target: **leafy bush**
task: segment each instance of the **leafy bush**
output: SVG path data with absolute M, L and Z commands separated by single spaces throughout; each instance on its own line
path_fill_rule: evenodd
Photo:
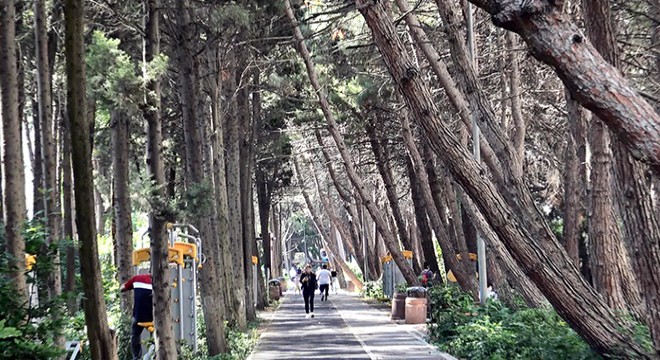
M 0 359 L 22 359 L 26 360 L 35 359 L 50 359 L 61 355 L 62 351 L 54 347 L 54 338 L 56 334 L 60 333 L 63 326 L 63 320 L 53 321 L 48 315 L 54 310 L 61 311 L 63 299 L 55 299 L 49 302 L 43 301 L 37 306 L 31 306 L 27 303 L 19 303 L 10 276 L 10 270 L 7 255 L 3 252 L 0 256 L 0 320 Z M 28 282 L 33 283 L 34 279 L 29 277 Z
M 381 299 L 385 297 L 382 286 L 382 282 L 378 281 L 369 281 L 364 283 L 363 290 L 363 296 L 369 298 L 377 299 Z
M 584 341 L 550 308 L 522 308 L 514 310 L 497 301 L 490 301 L 484 307 L 474 303 L 472 297 L 454 286 L 430 288 L 431 320 L 429 326 L 431 339 L 438 347 L 459 358 L 484 359 L 599 359 L 598 355 L 594 353 Z
M 258 338 L 258 334 L 255 328 L 248 329 L 248 333 L 245 333 L 233 328 L 227 328 L 226 336 L 227 340 L 227 344 L 230 351 L 228 354 L 224 354 L 217 358 L 220 360 L 242 360 L 247 358 L 255 347 Z
M 194 354 L 192 347 L 184 345 L 180 350 L 178 355 L 178 359 L 183 360 L 243 360 L 247 358 L 255 347 L 258 338 L 257 327 L 258 323 L 252 323 L 246 333 L 232 327 L 226 326 L 225 338 L 227 342 L 228 353 L 221 354 L 213 356 L 208 356 L 208 351 L 205 337 L 199 340 L 198 347 L 198 351 Z M 204 332 L 199 333 L 204 335 Z

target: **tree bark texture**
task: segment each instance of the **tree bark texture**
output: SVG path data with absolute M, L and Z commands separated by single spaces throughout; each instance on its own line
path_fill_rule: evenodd
M 25 220 L 26 207 L 25 192 L 25 178 L 23 162 L 21 127 L 21 120 L 18 109 L 18 80 L 15 29 L 15 9 L 13 0 L 7 0 L 0 3 L 0 74 L 0 84 L 2 125 L 4 144 L 4 196 L 3 200 L 6 219 L 6 252 L 9 257 L 9 263 L 11 270 L 9 274 L 15 298 L 17 304 L 26 304 L 28 299 L 25 272 L 25 242 L 22 231 Z
M 359 263 L 363 264 L 363 260 L 362 252 L 357 250 L 362 248 L 361 246 L 361 242 L 357 227 L 358 221 L 358 213 L 350 192 L 345 189 L 345 185 L 341 182 L 334 170 L 332 159 L 319 130 L 315 129 L 315 135 L 316 139 L 323 156 L 325 164 L 334 186 L 337 192 L 344 203 L 344 207 L 348 213 L 349 217 L 350 237 L 343 240 L 345 240 L 350 252 L 357 258 Z
M 243 239 L 242 233 L 243 229 L 242 220 L 240 175 L 241 171 L 240 156 L 240 144 L 241 140 L 240 131 L 241 127 L 238 116 L 238 106 L 234 95 L 236 91 L 235 75 L 228 80 L 227 94 L 232 98 L 228 99 L 230 110 L 226 119 L 225 140 L 227 197 L 228 201 L 228 220 L 229 236 L 231 240 L 231 246 L 233 266 L 234 286 L 232 297 L 234 313 L 232 318 L 239 329 L 247 328 L 246 309 L 246 285 L 244 260 Z M 229 66 L 233 68 L 232 75 L 236 73 L 235 55 L 230 60 Z
M 397 5 L 403 14 L 409 30 L 418 47 L 420 48 L 425 56 L 438 80 L 445 90 L 448 97 L 466 128 L 470 129 L 473 116 L 479 116 L 479 113 L 473 114 L 479 108 L 473 107 L 471 108 L 466 99 L 467 95 L 459 89 L 455 81 L 450 75 L 446 65 L 434 47 L 424 31 L 422 25 L 413 13 L 413 10 L 407 0 L 396 0 Z M 501 166 L 500 162 L 495 155 L 492 148 L 484 137 L 480 137 L 480 149 L 483 160 L 494 174 L 498 173 Z M 463 46 L 459 49 L 462 49 L 465 63 L 474 74 L 473 68 L 468 61 L 464 38 L 450 40 L 457 42 Z M 458 32 L 458 24 L 456 24 L 455 32 Z M 466 87 L 465 83 L 464 79 L 462 87 Z M 451 49 L 455 49 L 458 45 Z
M 48 50 L 48 40 L 45 9 L 45 3 L 41 0 L 35 0 L 34 4 L 35 18 L 35 56 L 37 68 L 38 108 L 38 116 L 41 129 L 41 140 L 43 159 L 45 200 L 45 208 L 47 219 L 47 245 L 51 247 L 59 242 L 61 236 L 60 232 L 61 226 L 60 193 L 57 178 L 57 153 L 54 133 L 55 129 L 53 120 L 51 77 Z M 59 257 L 59 251 L 54 251 L 53 256 L 55 260 L 47 276 L 49 299 L 57 299 L 62 293 L 61 275 Z M 59 334 L 54 341 L 58 347 L 64 347 L 64 338 Z M 54 309 L 53 317 L 55 321 L 61 315 Z
M 635 309 L 639 304 L 639 292 L 636 301 L 629 302 L 624 290 L 624 282 L 632 280 L 633 284 L 637 281 L 632 278 L 630 260 L 622 239 L 621 231 L 617 223 L 617 219 L 614 208 L 613 180 L 612 173 L 613 161 L 608 130 L 601 121 L 593 121 L 591 125 L 590 138 L 590 143 L 592 151 L 591 162 L 592 166 L 589 233 L 591 270 L 595 289 L 604 297 L 610 307 L 620 310 Z
M 117 247 L 116 260 L 119 284 L 123 284 L 131 278 L 133 274 L 132 254 L 133 250 L 133 245 L 132 241 L 133 235 L 132 220 L 131 216 L 132 212 L 129 183 L 129 151 L 130 147 L 129 138 L 129 118 L 123 111 L 116 109 L 111 112 L 111 132 L 113 167 L 113 196 L 115 233 L 115 242 Z M 133 303 L 131 294 L 125 291 L 121 297 L 121 309 L 128 318 L 132 313 Z
M 564 212 L 563 243 L 568 255 L 576 266 L 580 268 L 579 245 L 582 237 L 583 225 L 586 213 L 586 188 L 587 184 L 586 175 L 586 124 L 587 120 L 585 110 L 572 97 L 567 89 L 565 93 L 570 131 L 567 135 L 567 144 L 565 156 L 564 181 Z
M 83 291 L 85 297 L 84 310 L 91 357 L 100 360 L 117 360 L 116 344 L 107 321 L 107 314 L 102 285 L 95 226 L 94 191 L 91 158 L 90 129 L 86 113 L 84 48 L 83 33 L 84 6 L 82 0 L 66 0 L 64 5 L 65 21 L 65 50 L 66 60 L 68 123 L 71 130 L 72 154 L 72 165 L 75 189 L 76 220 L 80 244 L 80 260 Z
M 160 82 L 158 78 L 153 78 L 146 84 L 145 99 L 146 105 L 143 109 L 143 116 L 147 123 L 147 152 L 146 156 L 147 170 L 151 181 L 149 224 L 150 245 L 151 251 L 151 265 L 153 288 L 153 301 L 154 313 L 160 314 L 154 318 L 157 351 L 159 359 L 173 359 L 177 357 L 174 341 L 172 319 L 170 306 L 171 300 L 170 280 L 168 270 L 168 243 L 165 225 L 167 214 L 164 186 L 166 184 L 164 170 L 162 148 L 163 139 L 160 112 Z M 159 30 L 160 16 L 160 0 L 144 0 L 143 5 L 145 16 L 144 20 L 145 36 L 144 59 L 147 63 L 152 61 L 160 54 L 160 34 Z
M 365 126 L 377 167 L 384 185 L 386 194 L 399 237 L 404 249 L 414 251 L 411 240 L 407 232 L 407 230 L 399 203 L 399 197 L 389 160 L 389 155 L 383 140 L 378 133 L 377 124 L 383 122 L 378 120 L 374 119 L 374 115 L 367 115 L 367 119 Z M 421 273 L 421 269 L 413 263 L 413 269 L 417 274 Z
M 434 273 L 438 273 L 440 270 L 435 252 L 433 240 L 433 234 L 430 227 L 426 209 L 427 204 L 425 202 L 420 190 L 420 181 L 415 173 L 412 161 L 408 157 L 406 164 L 410 180 L 411 194 L 415 218 L 415 225 L 419 232 L 421 246 L 424 253 L 425 262 L 426 262 Z
M 562 10 L 564 1 L 532 0 L 469 0 L 491 14 L 494 24 L 519 34 L 530 48 L 532 55 L 540 61 L 552 66 L 576 100 L 600 118 L 629 149 L 635 158 L 650 165 L 656 175 L 660 170 L 660 117 L 654 110 L 631 86 L 619 71 L 605 60 L 580 31 L 577 25 Z
M 517 40 L 515 34 L 511 32 L 506 32 L 506 45 L 508 49 L 508 63 L 510 67 L 509 80 L 510 86 L 511 108 L 511 112 L 514 122 L 514 133 L 512 145 L 517 155 L 518 163 L 514 164 L 514 173 L 521 177 L 523 176 L 523 168 L 525 156 L 525 146 L 526 123 L 522 110 L 522 99 L 521 92 L 522 92 L 520 71 L 518 57 L 515 49 L 517 46 Z
M 434 203 L 431 188 L 429 184 L 428 175 L 424 167 L 423 161 L 413 138 L 407 114 L 403 114 L 402 119 L 403 123 L 402 134 L 403 140 L 411 160 L 410 165 L 412 169 L 411 180 L 411 187 L 413 182 L 412 177 L 414 176 L 418 189 L 412 190 L 413 192 L 419 191 L 431 224 L 441 247 L 443 259 L 445 266 L 450 268 L 455 276 L 457 281 L 463 290 L 469 293 L 477 300 L 478 297 L 477 289 L 478 285 L 474 276 L 471 276 L 467 258 L 467 254 L 461 257 L 461 260 L 466 259 L 467 261 L 460 261 L 455 255 L 459 253 L 457 247 L 449 241 L 449 237 L 448 232 L 442 221 L 439 210 Z M 431 238 L 427 239 L 430 244 L 432 252 L 435 255 Z
M 43 218 L 47 214 L 44 214 L 45 208 L 45 203 L 44 192 L 45 186 L 43 156 L 42 134 L 41 123 L 38 116 L 34 116 L 33 119 L 34 141 L 34 145 L 32 165 L 33 175 L 33 215 Z M 33 113 L 37 114 L 39 113 L 38 100 L 34 98 L 31 100 Z M 29 142 L 29 132 L 27 137 Z
M 212 152 L 212 165 L 214 192 L 214 197 L 216 212 L 215 230 L 219 240 L 222 264 L 232 264 L 232 255 L 231 244 L 228 232 L 228 206 L 224 148 L 224 132 L 220 106 L 222 89 L 222 71 L 220 71 L 221 62 L 217 52 L 210 52 L 208 61 L 210 69 L 215 69 L 217 74 L 214 78 L 209 77 L 208 82 L 211 107 L 211 121 L 209 133 Z M 232 266 L 219 266 L 219 278 L 224 280 L 221 285 L 225 301 L 225 320 L 230 320 L 235 312 L 232 301 L 233 283 Z
M 327 127 L 333 138 L 342 157 L 348 175 L 363 201 L 365 206 L 373 218 L 377 226 L 394 261 L 401 271 L 408 284 L 413 285 L 418 285 L 418 280 L 412 268 L 404 258 L 399 246 L 398 242 L 393 233 L 388 229 L 382 213 L 366 190 L 366 188 L 362 180 L 359 176 L 341 135 L 338 130 L 336 122 L 330 108 L 325 92 L 318 81 L 315 69 L 310 55 L 304 43 L 304 39 L 290 5 L 289 0 L 285 1 L 286 13 L 293 27 L 294 35 L 297 42 L 297 48 L 306 65 L 307 70 L 310 81 L 317 95 L 322 110 L 327 121 Z
M 62 172 L 61 176 L 62 180 L 62 201 L 64 237 L 67 242 L 66 253 L 66 276 L 64 290 L 67 294 L 67 306 L 69 315 L 75 314 L 78 309 L 75 293 L 76 285 L 76 248 L 74 244 L 73 218 L 72 191 L 71 144 L 71 132 L 67 118 L 68 114 L 63 109 L 60 114 L 62 123 L 61 127 L 62 151 Z
M 216 153 L 215 144 L 217 130 L 213 127 L 220 110 L 217 107 L 219 98 L 214 98 L 218 93 L 211 94 L 210 108 L 207 98 L 200 96 L 198 98 L 198 108 L 202 114 L 199 118 L 204 119 L 202 127 L 202 148 L 204 159 L 204 176 L 212 185 L 211 191 L 213 195 L 209 200 L 213 203 L 209 207 L 209 214 L 208 219 L 211 232 L 213 238 L 212 245 L 217 246 L 218 256 L 218 265 L 216 269 L 217 281 L 216 279 L 217 286 L 216 291 L 222 299 L 223 303 L 222 316 L 223 314 L 223 321 L 227 319 L 228 306 L 227 295 L 228 291 L 227 268 L 221 264 L 231 264 L 231 260 L 225 252 L 230 251 L 227 244 L 226 233 L 226 203 L 224 204 L 225 208 L 225 222 L 223 230 L 223 236 L 219 235 L 220 227 L 219 206 L 217 190 L 226 195 L 226 186 L 219 190 L 214 182 L 215 178 L 215 151 Z M 211 85 L 214 80 L 208 80 L 209 92 L 215 92 L 218 87 L 217 84 Z M 194 217 L 191 221 L 198 222 Z M 223 171 L 224 169 L 224 159 L 223 161 Z
M 630 324 L 622 322 L 582 278 L 536 208 L 531 195 L 519 178 L 506 176 L 507 183 L 500 183 L 498 187 L 502 192 L 484 175 L 483 169 L 440 120 L 438 112 L 427 87 L 422 82 L 417 69 L 407 54 L 382 4 L 373 4 L 364 0 L 358 0 L 357 4 L 373 34 L 374 39 L 396 84 L 414 115 L 415 120 L 425 131 L 435 152 L 442 155 L 444 162 L 457 181 L 474 201 L 493 229 L 513 256 L 552 304 L 560 315 L 597 351 L 603 354 L 615 356 L 637 356 L 645 359 L 650 357 L 630 335 Z M 503 148 L 504 156 L 508 159 L 512 158 L 510 149 Z M 494 135 L 503 140 L 499 128 L 493 128 Z
M 331 201 L 328 195 L 324 195 L 321 190 L 316 172 L 312 170 L 311 172 L 314 177 L 318 197 L 321 202 L 321 207 L 328 216 L 331 224 L 329 230 L 324 228 L 326 232 L 326 243 L 333 255 L 332 258 L 332 263 L 337 264 L 342 275 L 347 275 L 358 290 L 362 290 L 363 286 L 363 282 L 359 280 L 347 264 L 341 254 L 340 246 L 337 241 L 336 233 L 338 232 L 340 237 L 345 238 L 349 236 L 348 229 L 343 224 L 331 203 Z M 301 178 L 299 175 L 299 181 L 303 183 Z M 307 205 L 311 207 L 311 203 Z M 316 220 L 320 221 L 320 218 Z
M 206 326 L 206 335 L 209 348 L 209 354 L 215 355 L 226 351 L 224 320 L 224 298 L 220 282 L 219 270 L 221 257 L 219 239 L 214 233 L 210 219 L 214 211 L 214 204 L 213 197 L 204 198 L 200 191 L 212 185 L 204 180 L 204 144 L 202 136 L 206 122 L 203 112 L 198 111 L 198 99 L 203 98 L 199 95 L 198 84 L 198 72 L 196 55 L 192 47 L 195 42 L 193 35 L 193 29 L 194 25 L 191 20 L 188 0 L 177 0 L 178 41 L 176 56 L 179 72 L 179 90 L 182 109 L 184 136 L 186 147 L 186 179 L 187 191 L 198 196 L 194 204 L 189 204 L 192 215 L 190 219 L 196 222 L 200 238 L 204 240 L 204 249 L 207 260 L 201 270 L 201 282 L 202 304 Z M 176 350 L 172 331 L 171 346 L 172 355 L 176 357 Z M 170 333 L 168 333 L 168 347 Z
M 615 191 L 616 185 L 613 173 L 615 162 L 612 151 L 612 145 L 616 146 L 617 140 L 611 141 L 609 131 L 602 121 L 596 120 L 591 122 L 590 143 L 592 151 L 591 194 L 591 221 L 589 227 L 591 248 L 593 252 L 590 256 L 592 273 L 595 287 L 604 297 L 611 307 L 622 310 L 628 309 L 639 318 L 645 318 L 637 282 L 633 274 L 630 257 L 624 243 L 618 222 L 619 218 L 615 212 Z M 618 67 L 619 57 L 609 2 L 600 1 L 583 1 L 582 4 L 587 34 L 597 50 L 613 66 Z M 621 175 L 630 177 L 631 173 Z
M 305 202 L 315 224 L 322 236 L 324 242 L 329 251 L 332 255 L 332 259 L 338 264 L 341 269 L 353 282 L 357 289 L 361 290 L 363 286 L 362 282 L 356 277 L 341 257 L 336 243 L 332 241 L 331 229 L 326 228 L 321 221 L 321 218 L 318 212 L 314 206 L 306 189 L 305 183 L 302 177 L 300 167 L 295 158 L 293 159 L 299 186 L 303 195 Z M 320 192 L 318 185 L 318 181 L 315 177 L 315 181 L 319 197 L 321 201 L 321 209 L 324 209 L 330 217 L 331 222 L 337 223 L 336 215 L 331 210 L 327 201 Z M 314 175 L 317 173 L 311 171 Z
M 238 55 L 238 68 L 236 72 L 236 83 L 240 85 L 237 91 L 237 110 L 236 117 L 240 127 L 239 132 L 240 152 L 239 156 L 240 168 L 240 190 L 242 234 L 243 257 L 242 257 L 245 280 L 245 293 L 246 321 L 251 322 L 256 320 L 256 312 L 254 300 L 254 280 L 252 274 L 252 256 L 258 256 L 255 234 L 253 200 L 253 184 L 252 175 L 254 168 L 254 148 L 253 144 L 255 127 L 251 115 L 249 96 L 248 78 L 243 79 L 243 74 L 247 72 L 249 54 L 246 49 L 242 49 Z M 264 255 L 270 264 L 270 252 Z M 268 270 L 267 275 L 272 276 Z M 238 36 L 243 37 L 244 33 Z
M 614 173 L 614 192 L 617 196 L 619 214 L 623 224 L 620 228 L 627 239 L 620 244 L 621 250 L 619 257 L 624 257 L 613 266 L 620 271 L 621 292 L 629 310 L 650 325 L 656 351 L 660 356 L 660 326 L 656 322 L 660 316 L 660 304 L 657 300 L 660 293 L 657 274 L 660 273 L 660 254 L 659 231 L 653 208 L 650 189 L 651 185 L 646 176 L 647 168 L 636 161 L 625 146 L 614 138 L 612 142 Z M 610 3 L 605 1 L 582 1 L 587 33 L 596 48 L 606 61 L 618 68 L 620 67 L 620 58 L 617 45 L 615 24 Z M 633 257 L 630 257 L 626 245 L 630 246 Z M 636 265 L 636 277 L 633 272 L 631 263 Z M 606 250 L 612 255 L 613 246 Z M 646 303 L 642 302 L 641 294 L 649 296 L 644 296 Z M 596 269 L 591 270 L 597 275 Z
M 269 227 L 269 222 L 273 192 L 272 185 L 263 170 L 258 165 L 255 169 L 255 185 L 257 192 L 257 198 L 261 233 L 263 248 L 263 262 L 265 269 L 278 272 L 273 277 L 279 277 L 279 268 L 275 265 L 271 270 L 271 265 L 276 257 L 282 256 L 281 254 L 274 251 L 271 247 L 276 247 L 271 242 Z M 265 131 L 263 125 L 263 120 L 261 114 L 260 72 L 259 68 L 255 67 L 253 74 L 252 97 L 253 119 L 255 123 L 257 143 L 261 141 Z

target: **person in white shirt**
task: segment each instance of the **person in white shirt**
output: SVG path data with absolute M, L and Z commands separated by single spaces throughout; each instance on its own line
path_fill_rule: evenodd
M 321 294 L 321 301 L 327 301 L 328 295 L 329 287 L 332 281 L 331 276 L 331 272 L 327 268 L 327 264 L 323 264 L 321 269 L 317 272 L 317 280 L 319 285 L 319 289 Z

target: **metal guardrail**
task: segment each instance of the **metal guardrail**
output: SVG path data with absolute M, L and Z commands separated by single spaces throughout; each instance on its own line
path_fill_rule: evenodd
M 75 360 L 81 352 L 82 350 L 81 345 L 79 341 L 66 341 L 65 343 L 65 347 L 67 354 L 67 360 Z

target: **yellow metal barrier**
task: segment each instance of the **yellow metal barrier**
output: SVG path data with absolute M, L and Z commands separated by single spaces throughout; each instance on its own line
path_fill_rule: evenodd
M 457 282 L 457 279 L 456 279 L 454 274 L 453 274 L 452 270 L 449 270 L 447 273 L 447 280 L 451 282 Z M 472 261 L 477 261 L 477 257 L 478 258 L 476 253 L 468 253 L 469 260 Z M 461 260 L 461 254 L 456 254 L 457 259 L 460 260 Z
M 181 250 L 184 256 L 187 256 L 199 261 L 197 252 L 197 248 L 196 244 L 184 242 L 175 242 L 173 248 L 179 250 Z
M 413 252 L 408 250 L 403 250 L 402 253 L 405 259 L 412 259 L 413 257 Z M 392 261 L 392 256 L 389 254 L 381 258 L 381 261 L 383 264 L 388 262 L 391 261 Z
M 25 259 L 26 265 L 25 263 L 26 269 L 27 271 L 31 271 L 33 267 L 36 263 L 36 257 L 35 255 L 25 254 Z
M 142 249 L 137 249 L 133 251 L 132 256 L 132 260 L 133 266 L 137 266 L 143 262 L 147 262 L 150 261 L 150 248 L 140 248 Z
M 256 256 L 252 256 L 251 261 L 252 259 L 252 264 L 255 265 L 258 263 L 258 257 Z
M 168 258 L 170 263 L 176 263 L 182 266 L 184 265 L 184 258 L 185 254 L 183 248 L 179 247 L 170 247 L 168 253 Z M 132 257 L 133 266 L 137 266 L 142 263 L 150 261 L 150 248 L 142 248 L 134 251 Z M 195 254 L 196 256 L 196 249 Z
M 472 261 L 477 261 L 477 254 L 475 253 L 468 253 L 469 260 Z M 456 254 L 457 259 L 460 260 L 461 260 L 461 254 L 459 253 L 460 254 Z

